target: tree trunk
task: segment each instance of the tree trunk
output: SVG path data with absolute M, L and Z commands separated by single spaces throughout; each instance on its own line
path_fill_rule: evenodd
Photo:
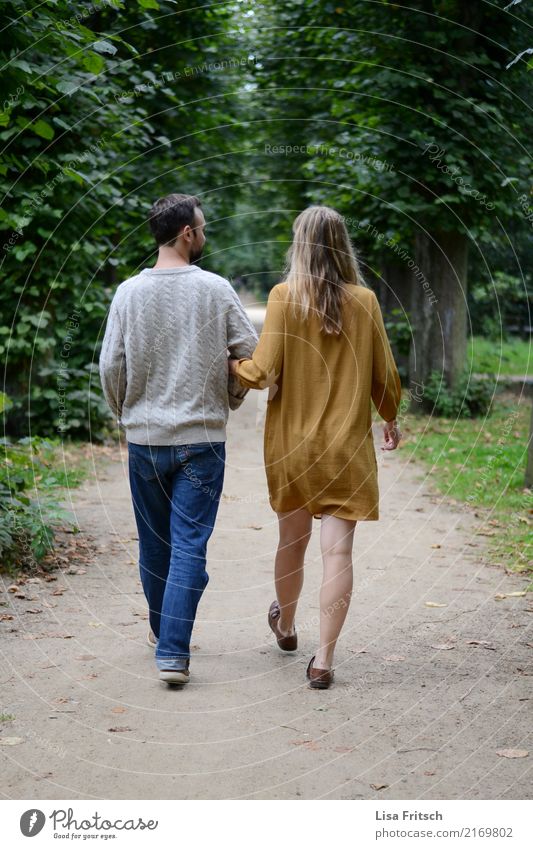
M 385 318 L 389 317 L 393 310 L 399 310 L 403 312 L 402 319 L 408 321 L 414 281 L 412 270 L 408 268 L 407 263 L 392 262 L 389 257 L 383 257 L 381 276 L 378 279 L 377 290 L 381 308 Z M 394 352 L 397 365 L 404 379 L 409 373 L 409 356 L 408 347 L 404 349 L 403 345 L 396 345 Z
M 385 261 L 382 266 L 382 276 L 379 287 L 379 297 L 381 308 L 384 313 L 389 313 L 394 309 L 401 309 L 409 313 L 414 278 L 411 270 L 405 265 Z
M 420 393 L 423 398 L 423 388 L 431 371 L 436 370 L 441 374 L 445 385 L 453 389 L 465 365 L 467 348 L 467 281 L 468 237 L 459 233 L 437 232 L 421 232 L 416 235 L 415 247 L 414 280 L 411 302 L 412 329 L 413 333 L 409 362 L 409 382 L 421 387 Z M 413 408 L 417 407 L 418 401 L 413 403 Z

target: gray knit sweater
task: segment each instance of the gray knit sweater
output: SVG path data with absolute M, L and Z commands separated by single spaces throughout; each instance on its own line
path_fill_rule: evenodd
M 237 409 L 247 392 L 235 378 L 228 376 L 227 349 L 234 358 L 250 357 L 259 339 L 230 283 L 225 279 L 193 265 L 169 269 L 144 269 L 118 286 L 111 304 L 99 362 L 101 383 L 109 406 L 125 429 L 128 442 L 146 445 L 174 445 L 225 440 L 229 408 Z

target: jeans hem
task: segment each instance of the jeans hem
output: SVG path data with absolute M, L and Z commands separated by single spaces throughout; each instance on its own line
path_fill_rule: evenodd
M 166 660 L 161 658 L 156 658 L 156 664 L 159 670 L 163 670 L 183 671 L 187 669 L 187 662 L 191 659 L 188 657 L 180 657 L 178 658 L 170 658 Z

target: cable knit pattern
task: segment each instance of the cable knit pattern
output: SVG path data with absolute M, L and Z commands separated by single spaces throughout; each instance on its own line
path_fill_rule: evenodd
M 239 407 L 247 392 L 236 378 L 228 375 L 227 350 L 235 358 L 250 357 L 259 339 L 235 291 L 227 280 L 193 265 L 170 269 L 144 269 L 118 286 L 111 304 L 99 362 L 101 383 L 109 406 L 125 429 L 128 442 L 147 445 L 174 445 L 225 440 L 229 410 Z

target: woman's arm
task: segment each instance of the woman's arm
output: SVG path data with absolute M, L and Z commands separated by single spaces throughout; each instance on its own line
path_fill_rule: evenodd
M 384 324 L 379 302 L 373 292 L 372 305 L 373 337 L 373 356 L 371 397 L 380 415 L 386 422 L 392 422 L 396 417 L 401 399 L 401 382 Z
M 231 372 L 235 374 L 243 386 L 254 389 L 263 389 L 275 384 L 282 371 L 285 328 L 284 303 L 278 289 L 274 287 L 271 291 L 268 300 L 263 328 L 256 348 L 251 358 L 245 358 L 230 360 L 229 363 Z

